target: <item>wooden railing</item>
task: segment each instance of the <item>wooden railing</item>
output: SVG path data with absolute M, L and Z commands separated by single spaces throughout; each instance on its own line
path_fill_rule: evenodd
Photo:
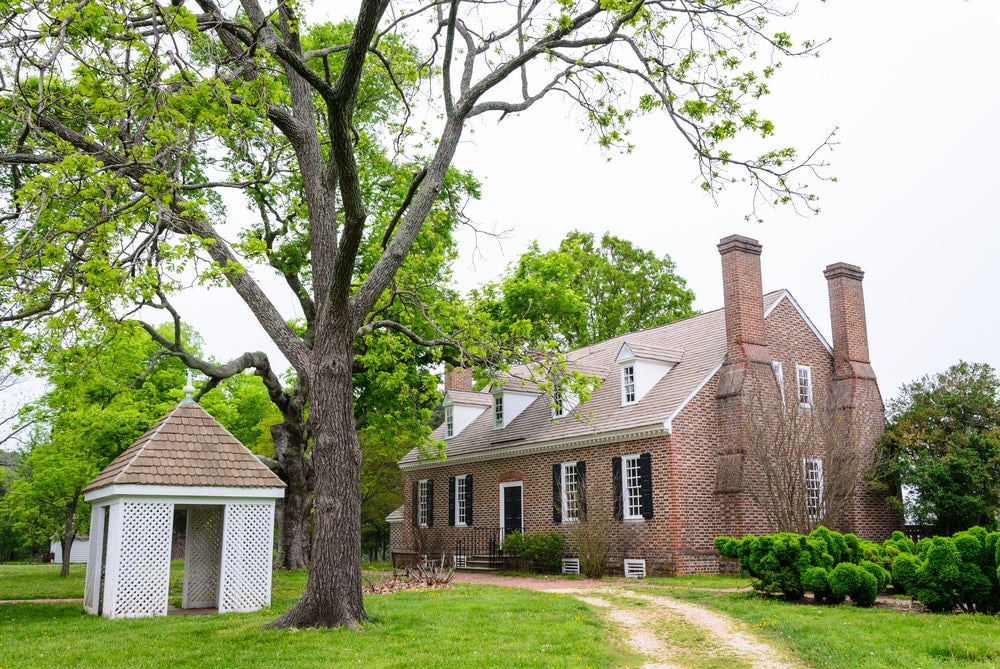
M 498 527 L 473 527 L 462 531 L 463 536 L 456 541 L 455 554 L 465 556 L 489 556 L 491 566 L 499 566 L 502 557 L 500 531 Z

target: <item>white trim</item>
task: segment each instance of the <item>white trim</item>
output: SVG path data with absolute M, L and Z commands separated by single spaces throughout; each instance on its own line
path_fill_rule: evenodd
M 725 363 L 725 356 L 723 356 L 715 366 L 711 370 L 682 401 L 668 417 L 662 425 L 668 434 L 672 434 L 672 422 L 679 414 L 697 395 L 704 387 L 719 371 Z
M 787 289 L 783 289 L 778 297 L 775 301 L 764 313 L 764 318 L 767 318 L 783 299 L 788 299 L 793 306 L 810 329 L 832 356 L 833 352 L 832 346 L 828 342 Z
M 621 365 L 621 406 L 630 406 L 638 403 L 639 397 L 636 381 L 637 376 L 636 369 L 636 360 L 631 360 L 626 363 Z M 632 399 L 628 399 L 628 395 L 626 377 L 626 370 L 629 370 L 629 375 L 631 378 L 631 393 Z
M 560 463 L 560 495 L 561 499 L 560 518 L 560 523 L 575 523 L 579 522 L 581 513 L 580 474 L 578 466 L 579 462 L 574 460 Z M 575 508 L 573 517 L 568 517 L 569 504 L 567 480 L 567 468 L 572 467 L 574 482 Z
M 418 460 L 399 464 L 401 471 L 411 471 L 497 459 L 514 457 L 536 453 L 548 453 L 603 444 L 627 441 L 665 435 L 669 435 L 669 430 L 664 423 L 654 423 L 649 425 L 611 432 L 570 437 L 558 440 L 542 442 L 535 442 L 450 456 L 440 460 Z
M 192 486 L 135 484 L 123 484 L 119 483 L 93 490 L 84 495 L 84 501 L 89 502 L 118 497 L 169 498 L 176 503 L 205 503 L 206 498 L 212 499 L 213 504 L 224 503 L 220 500 L 232 499 L 242 501 L 256 499 L 280 499 L 284 497 L 285 487 L 260 487 Z
M 454 404 L 448 404 L 444 405 L 445 417 L 445 439 L 450 438 L 455 436 L 455 427 Z
M 622 514 L 623 520 L 644 520 L 642 513 L 642 498 L 641 469 L 639 477 L 639 512 L 636 514 L 630 514 L 630 505 L 628 481 L 628 463 L 631 461 L 635 462 L 635 467 L 639 467 L 640 454 L 636 453 L 622 456 L 621 476 L 622 504 Z
M 460 522 L 458 518 L 460 509 L 460 505 L 465 511 L 465 517 L 468 518 L 468 510 L 465 506 L 465 497 L 468 474 L 461 474 L 453 477 L 454 483 L 454 491 L 449 491 L 449 494 L 453 494 L 455 502 L 454 509 L 453 526 L 458 527 L 467 527 L 468 523 L 464 520 Z M 459 495 L 459 480 L 462 480 L 462 496 Z
M 502 542 L 506 529 L 504 525 L 505 500 L 504 495 L 504 489 L 510 487 L 517 487 L 521 489 L 521 531 L 524 532 L 524 504 L 523 481 L 512 481 L 499 484 L 499 519 L 500 537 Z
M 796 400 L 800 408 L 811 408 L 814 402 L 813 395 L 813 386 L 811 374 L 811 367 L 808 365 L 796 364 Z M 802 371 L 805 371 L 806 388 L 807 402 L 802 402 Z
M 429 503 L 427 491 L 429 487 L 428 483 L 431 479 L 421 479 L 417 481 L 417 488 L 416 492 L 417 496 L 416 504 L 417 510 L 417 526 L 421 528 L 429 527 L 432 519 L 433 509 Z M 426 515 L 426 519 L 421 518 Z

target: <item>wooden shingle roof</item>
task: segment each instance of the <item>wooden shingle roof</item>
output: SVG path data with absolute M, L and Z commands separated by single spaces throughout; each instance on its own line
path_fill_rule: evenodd
M 473 456 L 488 457 L 489 452 L 524 446 L 563 443 L 649 427 L 664 426 L 692 395 L 724 362 L 726 354 L 725 313 L 721 308 L 672 323 L 616 337 L 567 353 L 567 366 L 601 379 L 601 387 L 571 415 L 554 422 L 551 417 L 550 398 L 543 394 L 501 430 L 494 429 L 492 413 L 485 412 L 458 435 L 445 439 L 444 425 L 434 431 L 430 437 L 446 443 L 446 460 L 426 461 L 418 448 L 411 449 L 399 462 L 402 467 L 439 466 L 451 459 Z M 678 362 L 637 404 L 622 406 L 620 365 L 615 361 L 625 342 L 639 358 Z M 787 295 L 787 291 L 774 291 L 763 296 L 765 314 Z M 506 388 L 519 390 L 515 382 L 507 382 Z
M 180 403 L 101 472 L 87 487 L 84 492 L 89 492 L 117 484 L 130 484 L 172 486 L 201 486 L 247 488 L 274 488 L 285 487 L 284 483 L 231 434 L 194 401 L 186 400 Z

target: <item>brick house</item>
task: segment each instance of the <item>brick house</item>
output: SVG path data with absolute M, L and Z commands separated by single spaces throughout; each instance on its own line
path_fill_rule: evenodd
M 866 462 L 884 425 L 883 406 L 868 353 L 861 269 L 841 262 L 826 267 L 834 344 L 830 346 L 786 289 L 762 294 L 759 242 L 735 234 L 720 241 L 725 308 L 643 331 L 627 334 L 568 353 L 569 367 L 601 379 L 601 386 L 581 405 L 555 385 L 547 392 L 513 377 L 474 393 L 470 369 L 446 374 L 445 421 L 431 436 L 446 443 L 445 459 L 428 459 L 414 448 L 399 462 L 404 474 L 404 505 L 393 516 L 393 550 L 469 556 L 489 551 L 510 530 L 566 532 L 572 540 L 575 524 L 603 512 L 611 549 L 610 568 L 621 571 L 624 559 L 642 559 L 649 573 L 717 573 L 721 565 L 711 543 L 716 536 L 775 531 L 785 512 L 812 526 L 821 524 L 879 541 L 900 525 L 877 494 L 862 481 L 864 471 L 853 471 L 834 487 L 849 463 Z M 754 442 L 757 431 L 768 441 L 806 442 L 804 451 L 784 456 L 787 462 L 766 461 L 779 447 Z M 786 490 L 771 492 L 778 468 L 792 474 Z M 786 438 L 792 423 L 806 424 L 801 438 Z M 818 429 L 822 413 L 836 429 Z

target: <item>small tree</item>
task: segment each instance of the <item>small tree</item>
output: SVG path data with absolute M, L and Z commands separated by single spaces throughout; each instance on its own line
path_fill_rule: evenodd
M 913 492 L 903 498 L 906 513 L 919 524 L 931 525 L 936 533 L 949 534 L 977 525 L 995 529 L 1000 505 L 1000 383 L 992 366 L 961 361 L 942 373 L 926 376 L 902 387 L 899 395 L 889 403 L 889 424 L 881 442 L 886 454 L 886 470 L 889 480 Z

